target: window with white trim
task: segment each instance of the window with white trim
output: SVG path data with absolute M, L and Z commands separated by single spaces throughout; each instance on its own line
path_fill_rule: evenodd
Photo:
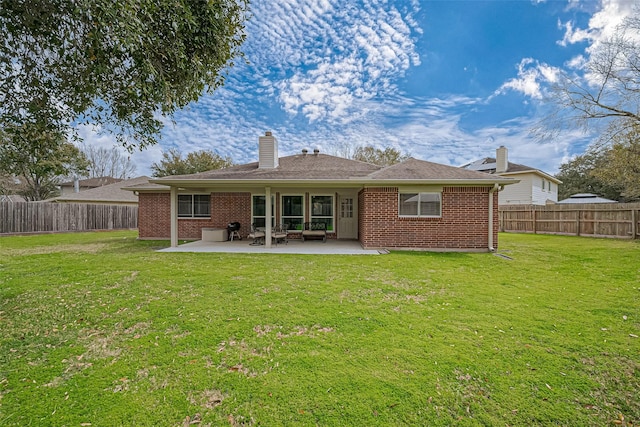
M 288 225 L 288 230 L 302 230 L 304 221 L 304 196 L 300 195 L 283 195 L 281 198 L 281 222 Z
M 256 227 L 260 227 L 262 228 L 266 227 L 266 195 L 252 195 L 252 224 L 255 224 Z M 271 225 L 274 226 L 275 222 L 274 214 L 275 208 L 274 196 L 272 194 L 271 199 Z
M 311 223 L 324 223 L 326 226 L 326 230 L 331 232 L 334 231 L 334 197 L 331 195 L 310 195 L 311 211 Z
M 441 193 L 423 193 L 399 193 L 399 215 L 402 217 L 441 217 Z
M 203 195 L 201 194 L 178 194 L 178 218 L 210 218 L 210 194 Z

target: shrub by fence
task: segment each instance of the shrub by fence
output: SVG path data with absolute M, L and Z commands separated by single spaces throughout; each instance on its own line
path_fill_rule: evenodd
M 0 234 L 81 231 L 100 230 L 137 229 L 138 206 L 69 203 L 7 202 L 0 202 Z
M 617 204 L 562 204 L 542 206 L 526 205 L 507 205 L 499 207 L 500 231 L 511 232 L 547 234 L 559 234 L 583 236 L 636 239 L 640 237 L 640 203 Z

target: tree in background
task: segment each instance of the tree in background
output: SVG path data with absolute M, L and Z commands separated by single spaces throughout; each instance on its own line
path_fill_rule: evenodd
M 560 166 L 560 171 L 554 176 L 563 182 L 558 189 L 558 199 L 563 200 L 574 194 L 583 193 L 591 193 L 599 195 L 612 200 L 620 200 L 621 194 L 621 187 L 612 185 L 599 178 L 594 172 L 606 166 L 605 154 L 601 151 L 597 150 L 588 150 L 587 152 Z
M 151 164 L 152 176 L 157 177 L 176 175 L 192 174 L 205 171 L 225 168 L 233 165 L 232 159 L 228 157 L 224 158 L 210 150 L 202 150 L 190 153 L 183 160 L 182 153 L 176 149 L 172 149 L 162 154 L 162 160 L 158 163 Z
M 132 178 L 136 171 L 136 166 L 131 161 L 130 157 L 125 155 L 118 149 L 114 147 L 110 149 L 104 147 L 86 146 L 82 151 L 88 162 L 88 175 L 82 175 L 90 178 L 107 176 L 122 179 Z
M 621 195 L 625 201 L 633 201 L 640 200 L 640 122 L 627 130 L 614 136 L 611 145 L 606 148 L 602 154 L 602 166 L 593 170 L 592 175 L 607 185 L 621 189 Z
M 58 132 L 57 128 L 46 123 L 32 123 L 23 129 L 13 132 L 0 132 L 0 174 L 13 180 L 15 185 L 14 190 L 28 201 L 35 201 L 42 200 L 58 195 L 58 190 L 57 186 L 62 176 L 73 174 L 86 170 L 88 163 L 85 157 L 76 146 L 66 140 L 65 135 Z
M 29 150 L 28 138 L 15 133 L 28 129 L 31 122 L 47 122 L 56 134 L 67 135 L 72 129 L 72 123 L 92 123 L 104 131 L 112 133 L 121 144 L 130 149 L 154 144 L 162 128 L 162 119 L 190 103 L 198 100 L 204 91 L 212 91 L 224 84 L 224 72 L 241 53 L 239 49 L 245 38 L 244 24 L 248 11 L 248 0 L 222 0 L 210 1 L 188 0 L 79 0 L 66 2 L 54 0 L 0 0 L 0 128 L 10 134 L 17 150 Z M 63 139 L 50 140 L 50 149 L 56 141 L 63 145 Z
M 394 148 L 388 147 L 383 150 L 370 146 L 360 146 L 355 149 L 351 158 L 357 160 L 381 166 L 389 166 L 404 161 L 410 157 L 408 154 L 404 154 Z
M 640 200 L 640 125 L 636 125 L 626 132 L 620 133 L 614 136 L 613 142 L 602 145 L 595 145 L 585 153 L 560 166 L 560 172 L 555 176 L 563 182 L 559 189 L 559 198 L 563 199 L 573 194 L 580 193 L 594 193 L 613 200 L 628 202 Z

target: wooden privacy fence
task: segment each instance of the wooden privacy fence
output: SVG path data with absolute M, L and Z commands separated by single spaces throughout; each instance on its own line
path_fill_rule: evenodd
M 131 229 L 137 228 L 138 206 L 69 203 L 23 202 L 16 203 L 6 202 L 0 202 L 0 234 L 56 232 L 102 230 Z
M 576 204 L 537 206 L 529 205 L 508 205 L 499 207 L 500 231 L 513 232 L 547 234 L 559 234 L 583 236 L 636 239 L 640 237 L 640 203 L 620 203 L 618 204 Z

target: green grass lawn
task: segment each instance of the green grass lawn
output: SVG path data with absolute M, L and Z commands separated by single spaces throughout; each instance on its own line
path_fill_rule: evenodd
M 533 425 L 640 425 L 640 242 L 553 236 L 500 234 L 500 252 L 512 259 L 486 254 L 394 252 L 381 256 L 155 253 L 165 242 L 139 242 L 132 231 L 0 238 L 0 426 L 68 426 L 299 425 L 303 426 L 474 425 L 528 426 Z

